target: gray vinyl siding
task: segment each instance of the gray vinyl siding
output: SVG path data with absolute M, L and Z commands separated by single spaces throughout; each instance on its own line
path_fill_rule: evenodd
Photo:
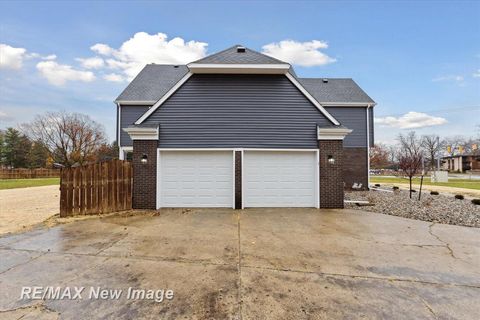
M 366 108 L 362 107 L 326 107 L 325 109 L 334 117 L 344 126 L 348 128 L 354 130 L 348 135 L 347 135 L 344 141 L 344 147 L 366 147 L 367 143 L 367 122 Z
M 159 148 L 222 148 L 235 147 L 268 148 L 317 148 L 316 126 L 332 126 L 331 122 L 283 75 L 243 75 L 195 74 L 142 124 L 149 125 L 159 125 L 160 131 Z
M 133 125 L 135 121 L 139 118 L 148 110 L 149 106 L 121 106 L 120 123 L 121 121 L 120 137 L 120 141 L 119 145 L 123 147 L 126 146 L 132 146 L 133 144 L 128 133 L 124 132 L 123 129 Z

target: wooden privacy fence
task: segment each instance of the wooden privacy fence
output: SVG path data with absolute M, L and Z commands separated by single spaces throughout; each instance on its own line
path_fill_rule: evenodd
M 60 177 L 60 169 L 52 169 L 38 168 L 36 169 L 0 169 L 0 179 L 20 179 L 37 178 Z
M 60 216 L 63 217 L 77 215 L 82 215 L 104 213 L 132 209 L 132 167 L 131 162 L 116 160 L 112 160 L 74 168 L 64 168 L 61 170 L 60 183 Z

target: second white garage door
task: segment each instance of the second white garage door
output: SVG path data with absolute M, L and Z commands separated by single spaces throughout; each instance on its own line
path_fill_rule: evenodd
M 232 207 L 233 203 L 233 155 L 232 151 L 160 151 L 159 161 L 158 192 L 159 201 L 157 207 Z
M 244 203 L 244 207 L 317 207 L 318 183 L 317 156 L 316 152 L 312 151 L 299 152 L 295 151 L 246 151 L 244 153 L 243 177 L 244 189 L 243 199 Z

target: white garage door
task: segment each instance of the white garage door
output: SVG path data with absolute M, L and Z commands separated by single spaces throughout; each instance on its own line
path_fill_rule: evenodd
M 244 151 L 243 179 L 244 185 L 244 207 L 316 207 L 318 190 L 317 185 L 317 181 L 318 174 L 316 152 L 304 152 L 252 151 Z
M 158 185 L 159 207 L 233 207 L 233 155 L 232 151 L 160 151 L 159 164 L 159 178 Z

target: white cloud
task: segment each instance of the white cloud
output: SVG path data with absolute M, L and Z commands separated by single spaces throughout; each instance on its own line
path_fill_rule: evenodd
M 104 60 L 101 58 L 97 57 L 94 57 L 90 58 L 77 58 L 76 60 L 80 62 L 83 67 L 87 69 L 98 69 L 104 66 L 105 64 Z
M 41 59 L 44 60 L 54 60 L 58 57 L 54 54 L 50 54 L 52 55 L 42 56 Z
M 17 48 L 4 44 L 0 44 L 0 69 L 19 69 L 22 67 L 25 56 L 27 50 L 23 48 Z
M 432 116 L 425 113 L 411 111 L 399 117 L 395 117 L 391 116 L 380 118 L 375 118 L 376 124 L 403 129 L 409 129 L 425 127 L 441 125 L 446 124 L 447 120 L 445 118 Z
M 104 55 L 109 55 L 113 54 L 115 50 L 111 48 L 107 45 L 98 43 L 90 47 L 91 50 L 99 54 Z
M 103 76 L 104 79 L 108 81 L 115 82 L 123 82 L 125 80 L 121 75 L 113 73 L 111 73 Z
M 59 64 L 54 61 L 41 61 L 36 66 L 41 75 L 45 78 L 52 84 L 58 86 L 62 86 L 68 81 L 75 81 L 90 82 L 95 80 L 95 76 L 92 72 L 88 71 L 82 71 L 73 69 L 71 66 Z
M 6 113 L 2 111 L 0 111 L 0 121 L 6 121 L 4 122 L 11 121 L 13 118 Z
M 440 76 L 436 78 L 432 79 L 432 81 L 436 82 L 445 81 L 449 81 L 460 82 L 464 81 L 464 77 L 459 75 L 448 75 L 444 76 Z
M 207 44 L 202 42 L 194 41 L 185 42 L 182 38 L 176 37 L 169 41 L 167 35 L 162 33 L 152 34 L 152 35 L 145 32 L 138 32 L 133 37 L 126 41 L 117 50 L 105 44 L 98 43 L 91 47 L 91 50 L 102 56 L 107 57 L 106 62 L 108 68 L 119 70 L 125 75 L 127 79 L 131 79 L 136 76 L 141 69 L 147 64 L 151 63 L 166 64 L 185 64 L 201 58 L 205 56 Z
M 476 78 L 480 78 L 480 69 L 477 70 L 477 71 L 472 74 L 472 76 Z
M 299 42 L 292 40 L 284 40 L 277 43 L 271 43 L 263 46 L 262 49 L 263 49 L 262 53 L 269 55 L 283 61 L 293 64 L 306 67 L 323 65 L 335 62 L 337 59 L 332 58 L 319 50 L 328 48 L 328 44 L 324 41 L 314 40 L 307 42 Z

